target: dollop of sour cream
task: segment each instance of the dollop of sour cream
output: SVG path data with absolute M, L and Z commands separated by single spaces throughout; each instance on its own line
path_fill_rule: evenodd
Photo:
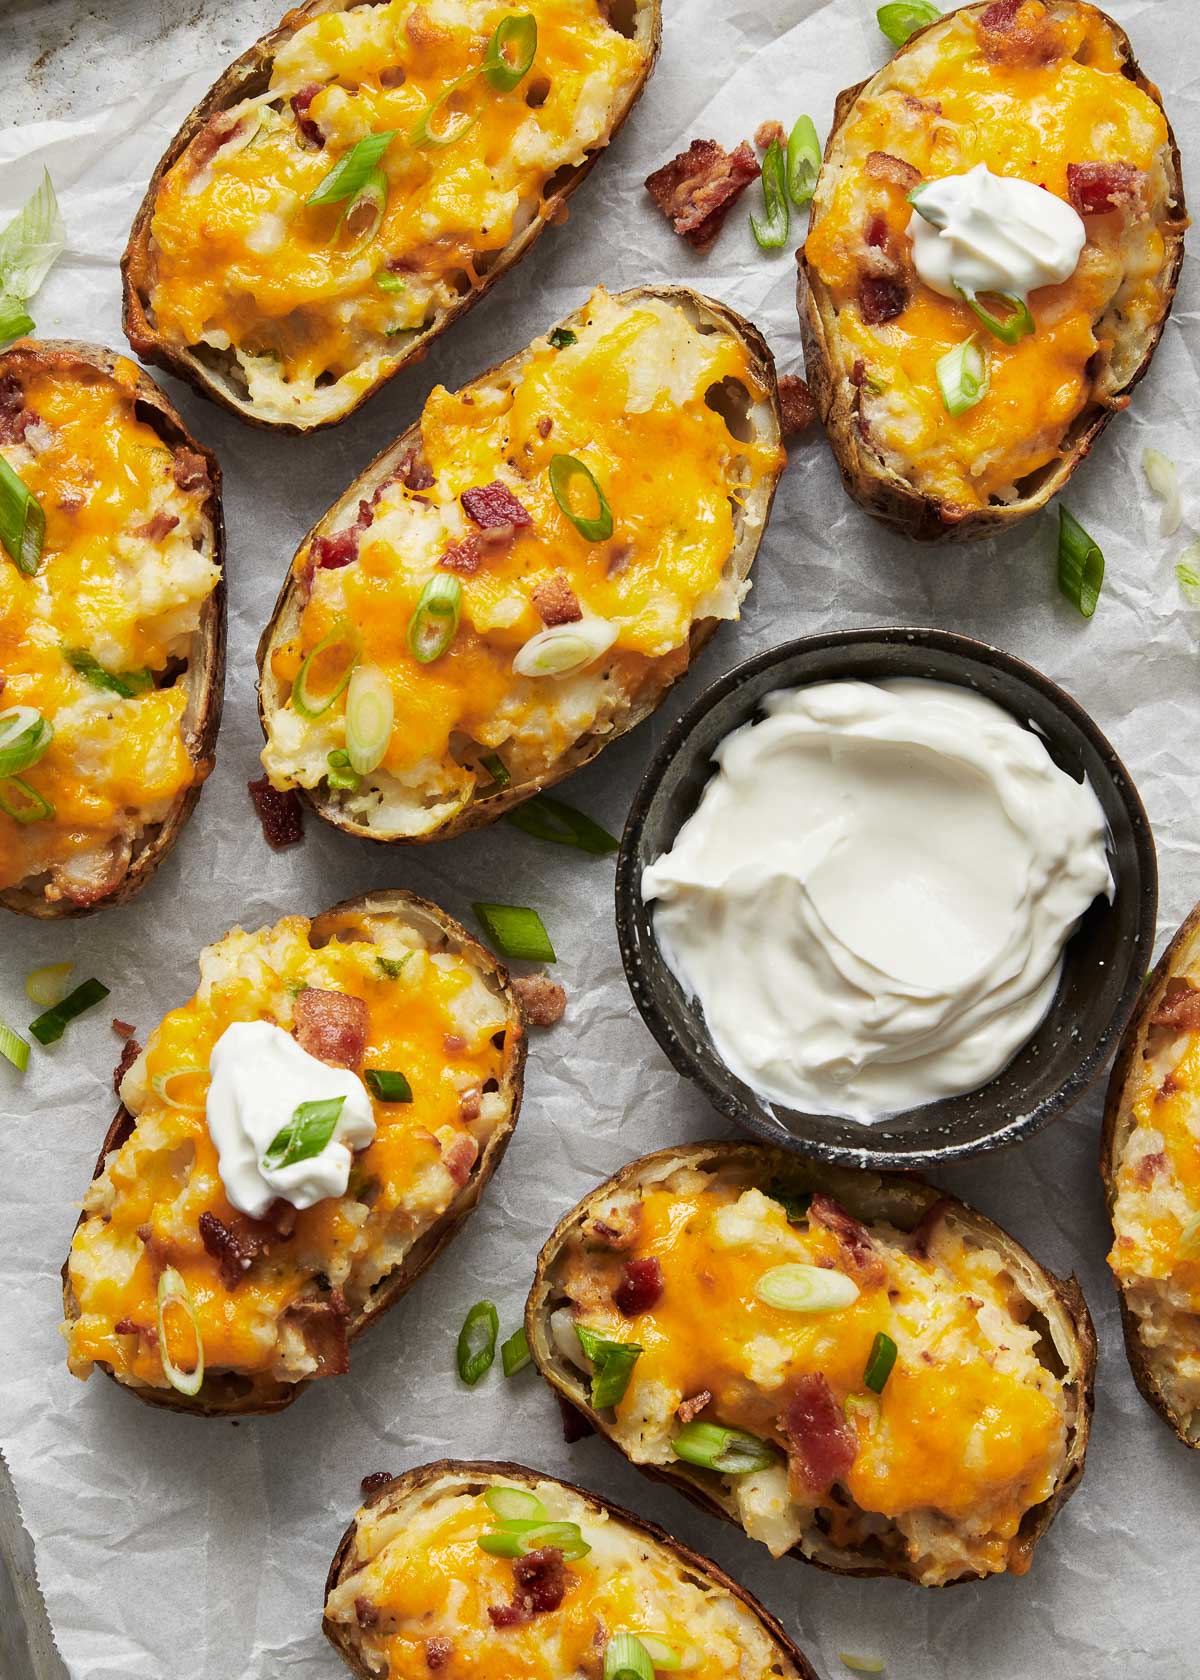
M 665 958 L 685 991 L 698 999 L 717 1051 L 735 1074 L 761 1096 L 803 1111 L 840 1115 L 865 1123 L 985 1084 L 1033 1033 L 1054 999 L 1065 941 L 1095 896 L 1113 892 L 1103 811 L 1089 783 L 1077 783 L 1055 765 L 1041 739 L 992 701 L 953 685 L 908 678 L 875 684 L 846 680 L 775 693 L 763 702 L 764 719 L 732 732 L 714 754 L 717 771 L 671 849 L 642 873 L 642 898 L 655 901 L 654 929 Z
M 982 162 L 967 172 L 930 181 L 913 194 L 918 203 L 909 224 L 914 266 L 922 282 L 945 297 L 955 297 L 959 286 L 969 294 L 1008 293 L 1026 300 L 1033 289 L 1066 281 L 1076 269 L 1087 236 L 1083 220 L 1068 203 L 1031 182 L 994 174 Z
M 211 1081 L 206 1104 L 208 1128 L 218 1153 L 218 1171 L 231 1205 L 252 1217 L 260 1218 L 277 1197 L 302 1210 L 327 1197 L 345 1195 L 354 1150 L 366 1147 L 375 1137 L 374 1109 L 364 1084 L 351 1070 L 331 1066 L 307 1053 L 291 1035 L 268 1021 L 233 1022 L 217 1039 L 210 1056 Z M 345 1099 L 331 1137 L 317 1154 L 285 1166 L 265 1167 L 262 1160 L 276 1136 L 291 1123 L 298 1106 L 340 1096 Z

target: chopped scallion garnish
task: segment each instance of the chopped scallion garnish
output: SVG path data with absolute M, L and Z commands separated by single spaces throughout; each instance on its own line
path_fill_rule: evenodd
M 394 719 L 394 705 L 391 685 L 385 672 L 376 665 L 359 665 L 354 670 L 348 685 L 345 716 L 346 744 L 350 766 L 357 775 L 367 775 L 376 769 L 382 761 L 391 739 Z
M 879 27 L 890 42 L 897 46 L 903 45 L 915 32 L 941 15 L 938 9 L 927 0 L 895 0 L 895 2 L 880 6 L 876 14 Z
M 35 322 L 28 313 L 23 302 L 0 293 L 0 345 L 33 332 L 35 328 Z
M 351 236 L 348 254 L 356 257 L 375 239 L 382 224 L 388 201 L 388 178 L 381 168 L 373 168 L 361 186 L 346 206 L 338 223 L 338 232 L 345 228 Z
M 488 1489 L 484 1496 L 484 1503 L 496 1518 L 507 1522 L 520 1520 L 540 1522 L 548 1520 L 548 1514 L 542 1501 L 529 1491 L 513 1487 L 496 1485 Z
M 329 789 L 355 792 L 361 787 L 361 777 L 350 766 L 349 754 L 343 749 L 332 749 L 327 756 L 327 769 L 325 780 Z
M 303 1103 L 297 1106 L 290 1121 L 277 1132 L 262 1157 L 260 1165 L 263 1171 L 274 1171 L 317 1156 L 322 1152 L 332 1137 L 346 1100 L 345 1095 Z
M 1182 521 L 1182 502 L 1176 465 L 1172 460 L 1160 451 L 1149 448 L 1143 451 L 1142 460 L 1143 470 L 1152 491 L 1163 503 L 1159 526 L 1159 534 L 1165 537 L 1173 535 L 1177 532 Z
M 386 270 L 382 270 L 375 274 L 375 283 L 380 290 L 386 293 L 399 293 L 407 289 L 407 282 L 397 274 L 392 273 Z
M 109 988 L 94 978 L 90 978 L 72 991 L 58 1003 L 38 1016 L 30 1025 L 30 1031 L 44 1046 L 60 1039 L 68 1023 L 109 996 Z
M 69 977 L 74 965 L 69 961 L 41 967 L 31 972 L 26 980 L 26 992 L 31 1002 L 44 1010 L 59 1004 L 69 991 Z
M 36 574 L 42 557 L 45 529 L 45 514 L 39 501 L 32 495 L 4 457 L 0 455 L 0 543 L 20 570 L 30 576 Z
M 389 979 L 398 979 L 413 953 L 410 952 L 399 958 L 393 959 L 381 955 L 376 957 L 376 963 L 381 972 Z
M 492 1302 L 484 1300 L 475 1304 L 467 1314 L 458 1338 L 457 1347 L 457 1365 L 460 1378 L 469 1386 L 474 1386 L 491 1366 L 494 1360 L 499 1324 L 497 1309 Z
M 501 1354 L 503 1373 L 506 1379 L 512 1377 L 531 1363 L 531 1356 L 525 1331 L 521 1327 L 501 1345 Z
M 1090 618 L 1095 612 L 1104 577 L 1104 557 L 1099 547 L 1067 509 L 1059 504 L 1059 519 L 1057 580 L 1060 591 L 1085 618 Z
M 508 822 L 525 833 L 540 839 L 576 848 L 591 855 L 605 855 L 619 850 L 620 842 L 594 821 L 568 804 L 545 794 L 530 799 L 507 814 Z
M 410 144 L 415 148 L 429 145 L 444 147 L 452 145 L 464 136 L 480 119 L 481 110 L 472 111 L 465 107 L 450 110 L 450 102 L 461 89 L 475 80 L 478 70 L 471 70 L 451 82 L 436 99 L 430 102 L 421 114 L 409 135 Z
M 988 390 L 990 379 L 989 361 L 973 335 L 942 356 L 935 365 L 936 376 L 945 409 L 952 416 L 958 416 L 979 403 Z
M 568 676 L 591 665 L 612 646 L 618 635 L 617 625 L 605 619 L 585 617 L 580 620 L 548 628 L 534 635 L 518 651 L 513 661 L 513 673 L 533 678 Z
M 778 1461 L 778 1456 L 769 1444 L 749 1432 L 694 1419 L 681 1427 L 670 1443 L 675 1456 L 689 1463 L 729 1475 L 747 1474 L 770 1467 Z
M 655 1669 L 650 1654 L 640 1640 L 635 1635 L 628 1633 L 618 1633 L 608 1640 L 605 1650 L 603 1673 L 603 1680 L 654 1680 Z
M 54 732 L 51 723 L 38 711 L 30 706 L 19 705 L 0 712 L 0 778 L 13 776 L 35 765 L 44 755 L 52 741 Z
M 552 943 L 538 912 L 530 908 L 490 902 L 475 902 L 472 908 L 486 934 L 502 956 L 508 959 L 555 963 L 557 959 Z
M 596 543 L 606 541 L 612 536 L 614 525 L 612 511 L 602 489 L 589 467 L 578 458 L 565 454 L 556 454 L 551 459 L 549 466 L 549 478 L 552 491 L 559 507 L 587 542 Z M 572 493 L 577 481 L 585 481 L 595 499 L 595 513 L 589 514 L 579 513 L 572 503 Z
M 305 202 L 310 208 L 356 198 L 372 176 L 395 136 L 395 130 L 369 134 L 359 140 L 350 151 L 323 179 Z
M 538 36 L 536 18 L 531 14 L 509 14 L 502 19 L 489 40 L 482 66 L 483 74 L 493 89 L 500 92 L 509 92 L 516 88 L 532 66 L 536 52 Z
M 160 1276 L 157 1291 L 157 1320 L 159 1352 L 164 1372 L 173 1388 L 186 1395 L 194 1396 L 202 1385 L 205 1365 L 204 1352 L 197 1311 L 187 1283 L 175 1268 L 167 1267 Z M 167 1310 L 172 1305 L 179 1306 L 188 1318 L 195 1338 L 195 1363 L 191 1371 L 184 1371 L 175 1362 L 170 1350 L 170 1340 L 165 1321 Z
M 875 1394 L 881 1393 L 891 1373 L 897 1357 L 898 1350 L 896 1342 L 884 1332 L 877 1332 L 869 1354 L 864 1373 L 864 1384 Z
M 413 656 L 419 663 L 430 664 L 444 654 L 454 640 L 460 621 L 462 597 L 462 587 L 459 578 L 449 573 L 439 573 L 426 583 L 419 598 L 408 628 L 408 644 Z
M 615 1406 L 625 1393 L 634 1367 L 643 1350 L 639 1345 L 611 1340 L 584 1326 L 576 1324 L 575 1329 L 582 1350 L 593 1366 L 591 1385 L 591 1403 L 597 1409 Z
M 788 138 L 786 156 L 786 183 L 789 196 L 796 208 L 802 208 L 811 201 L 822 162 L 820 143 L 811 117 L 802 114 L 796 121 Z
M 29 1043 L 22 1038 L 0 1018 L 0 1054 L 16 1068 L 18 1072 L 24 1072 L 28 1064 L 30 1049 Z
M 565 1560 L 574 1562 L 592 1549 L 583 1539 L 579 1524 L 563 1521 L 514 1521 L 500 1523 L 478 1538 L 477 1545 L 491 1555 L 509 1558 L 517 1558 L 549 1546 L 561 1551 Z
M 1016 293 L 1001 292 L 993 294 L 1009 305 L 1011 312 L 1007 317 L 999 317 L 989 311 L 979 301 L 978 296 L 955 283 L 955 290 L 986 329 L 1005 344 L 1014 345 L 1024 337 L 1036 332 L 1036 325 L 1026 300 Z
M 687 1667 L 699 1666 L 698 1654 L 689 1647 L 682 1649 L 655 1633 L 638 1631 L 637 1637 L 646 1650 L 656 1671 L 673 1672 L 683 1668 L 687 1657 Z
M 321 716 L 348 686 L 360 655 L 360 642 L 357 634 L 346 622 L 339 622 L 306 656 L 294 681 L 291 698 L 294 709 L 304 718 L 311 720 Z M 323 691 L 317 685 L 319 673 L 326 677 Z
M 548 341 L 551 347 L 559 350 L 570 346 L 577 342 L 577 335 L 573 330 L 563 327 L 556 327 L 548 334 Z
M 783 1207 L 789 1222 L 798 1223 L 806 1218 L 812 1201 L 812 1192 L 798 1192 L 792 1191 L 779 1181 L 772 1181 L 763 1192 L 768 1198 L 778 1203 Z
M 1184 551 L 1176 567 L 1176 578 L 1184 595 L 1191 606 L 1200 607 L 1200 542 L 1189 545 Z
M 148 669 L 135 670 L 118 673 L 110 672 L 98 662 L 93 654 L 82 648 L 64 649 L 64 657 L 74 670 L 85 677 L 97 687 L 127 698 L 154 688 L 154 678 Z
M 859 1290 L 854 1280 L 841 1272 L 803 1263 L 790 1263 L 769 1269 L 757 1281 L 754 1292 L 757 1299 L 777 1310 L 802 1313 L 819 1313 L 839 1310 L 851 1304 L 858 1298 Z
M 511 784 L 511 775 L 503 761 L 496 752 L 492 752 L 483 755 L 479 761 L 482 768 L 486 770 L 492 780 L 492 784 L 495 789 L 503 789 Z
M 371 1069 L 364 1070 L 364 1080 L 371 1094 L 383 1103 L 408 1103 L 413 1101 L 413 1094 L 409 1081 L 403 1073 L 397 1070 Z
M 33 331 L 35 323 L 23 306 L 40 288 L 53 264 L 64 249 L 66 233 L 49 173 L 44 170 L 42 182 L 10 223 L 0 233 L 0 344 Z
M 750 220 L 754 238 L 761 249 L 772 250 L 781 248 L 787 241 L 790 222 L 787 197 L 786 166 L 783 148 L 778 139 L 773 139 L 768 147 L 762 163 L 761 174 L 765 211 L 761 218 L 752 213 Z
M 55 809 L 52 803 L 20 776 L 12 776 L 0 781 L 0 810 L 19 824 L 26 825 L 39 821 L 54 819 Z

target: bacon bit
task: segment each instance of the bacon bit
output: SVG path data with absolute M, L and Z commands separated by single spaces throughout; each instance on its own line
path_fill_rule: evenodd
M 717 238 L 736 199 L 759 174 L 759 165 L 751 148 L 744 140 L 732 154 L 726 152 L 716 141 L 696 139 L 689 148 L 646 178 L 645 185 L 653 200 L 678 233 L 697 251 L 707 251 Z
M 310 987 L 300 991 L 295 1000 L 293 1033 L 302 1049 L 329 1065 L 355 1070 L 361 1063 L 369 1031 L 369 1014 L 365 1000 L 345 993 Z
M 147 521 L 132 532 L 133 537 L 151 542 L 160 542 L 179 525 L 179 519 L 165 510 L 159 510 Z
M 797 375 L 784 375 L 778 382 L 783 437 L 794 436 L 806 430 L 814 421 L 816 414 L 815 404 L 805 380 Z
M 276 1198 L 268 1207 L 261 1221 L 254 1221 L 256 1225 L 265 1224 L 277 1238 L 284 1241 L 289 1240 L 295 1232 L 298 1213 L 296 1208 L 281 1198 Z
M 406 78 L 406 71 L 402 65 L 383 67 L 378 74 L 381 87 L 390 89 L 404 85 Z
M 1047 63 L 1060 52 L 1060 37 L 1041 0 L 994 0 L 981 17 L 976 31 L 985 57 L 994 62 L 1002 60 L 1010 64 Z
M 682 1423 L 686 1424 L 691 1422 L 712 1401 L 712 1393 L 707 1390 L 703 1390 L 695 1395 L 682 1401 L 676 1410 L 676 1414 Z
M 1149 1020 L 1151 1025 L 1189 1032 L 1200 1031 L 1200 991 L 1193 988 L 1187 980 L 1176 977 L 1169 980 L 1162 1002 Z
M 516 537 L 516 526 L 510 523 L 485 528 L 476 534 L 475 540 L 479 550 L 481 561 L 507 551 L 511 546 Z
M 459 1101 L 459 1119 L 465 1123 L 472 1122 L 480 1117 L 482 1101 L 482 1090 L 478 1087 L 474 1086 L 460 1092 Z M 451 1169 L 453 1177 L 457 1175 Z M 448 1169 L 450 1164 L 447 1160 Z
M 623 1317 L 632 1318 L 652 1309 L 661 1299 L 664 1288 L 664 1281 L 660 1264 L 656 1257 L 629 1260 L 625 1265 L 621 1280 L 614 1292 L 613 1300 Z
M 312 540 L 309 552 L 310 569 L 339 569 L 352 563 L 358 556 L 359 532 L 353 527 L 328 535 L 319 535 Z
M 939 101 L 935 99 L 924 100 L 906 92 L 903 97 L 905 106 L 915 111 L 940 116 L 942 112 L 942 107 Z
M 640 1229 L 642 1210 L 640 1203 L 635 1203 L 621 1210 L 609 1209 L 603 1219 L 596 1217 L 584 1222 L 583 1231 L 584 1239 L 616 1252 L 624 1251 L 632 1246 Z
M 434 1636 L 424 1640 L 426 1663 L 431 1672 L 443 1668 L 453 1655 L 455 1648 L 452 1641 L 444 1637 Z
M 801 1374 L 792 1381 L 791 1394 L 777 1424 L 788 1442 L 789 1484 L 797 1496 L 808 1498 L 827 1494 L 833 1483 L 845 1477 L 853 1464 L 857 1450 L 857 1432 L 849 1425 L 823 1374 Z
M 562 1551 L 554 1547 L 543 1547 L 513 1561 L 513 1572 L 516 1585 L 512 1600 L 508 1605 L 488 1607 L 488 1614 L 493 1626 L 499 1630 L 531 1620 L 534 1615 L 558 1610 L 565 1595 L 568 1578 Z
M 486 485 L 474 487 L 461 493 L 460 500 L 466 514 L 476 525 L 484 529 L 508 525 L 524 528 L 532 523 L 531 515 L 502 482 L 496 480 Z
M 875 249 L 884 249 L 888 243 L 889 229 L 886 218 L 879 214 L 875 214 L 868 220 L 865 236 L 868 247 Z
M 201 454 L 187 448 L 180 448 L 175 451 L 172 469 L 172 474 L 177 487 L 184 492 L 204 490 L 207 494 L 212 488 L 207 461 Z
M 1135 198 L 1142 173 L 1129 163 L 1086 162 L 1078 164 L 1069 164 L 1067 168 L 1068 197 L 1073 208 L 1081 215 L 1106 214 Z
M 227 1291 L 232 1291 L 243 1278 L 254 1260 L 269 1248 L 269 1240 L 249 1224 L 230 1227 L 208 1210 L 199 1216 L 198 1227 L 205 1250 L 218 1261 L 221 1280 Z
M 532 602 L 544 625 L 551 627 L 581 621 L 583 614 L 579 601 L 563 572 L 557 572 L 549 578 L 539 581 L 532 590 Z
M 907 298 L 905 288 L 896 280 L 885 276 L 865 275 L 860 282 L 859 293 L 859 308 L 864 323 L 872 325 L 881 324 L 894 319 L 901 314 L 906 306 Z
M 1167 1165 L 1167 1159 L 1165 1153 L 1160 1150 L 1143 1156 L 1137 1164 L 1134 1175 L 1138 1184 L 1143 1187 L 1148 1187 L 1154 1179 Z
M 549 437 L 553 428 L 553 419 L 549 416 L 543 416 L 538 420 L 536 428 L 540 437 L 544 439 Z
M 758 149 L 766 151 L 774 141 L 779 141 L 782 146 L 785 139 L 785 131 L 782 124 L 776 120 L 764 120 L 755 131 L 754 139 L 755 145 Z
M 310 106 L 323 87 L 322 83 L 310 83 L 301 88 L 292 98 L 290 103 L 297 120 L 297 128 L 303 140 L 316 149 L 323 148 L 325 140 L 324 134 L 315 120 L 307 115 Z
M 850 376 L 850 383 L 857 388 L 861 388 L 865 382 L 866 374 L 866 365 L 864 359 L 858 358 L 854 362 Z
M 0 444 L 16 444 L 23 440 L 27 429 L 35 423 L 36 415 L 24 405 L 24 388 L 13 374 L 0 375 Z
M 356 1620 L 360 1627 L 367 1628 L 377 1626 L 381 1617 L 378 1607 L 364 1595 L 360 1595 L 355 1598 L 354 1604 Z
M 948 1198 L 939 1197 L 928 1208 L 908 1236 L 908 1248 L 910 1253 L 921 1259 L 928 1259 L 931 1245 L 936 1231 L 952 1205 Z
M 460 1054 L 467 1049 L 467 1040 L 459 1034 L 444 1034 L 443 1039 L 443 1050 L 446 1055 L 453 1055 Z
M 593 1423 L 561 1395 L 556 1396 L 559 1407 L 564 1443 L 573 1444 L 596 1433 Z
M 134 1038 L 129 1037 L 123 1046 L 120 1057 L 114 1069 L 113 1076 L 113 1084 L 114 1092 L 119 1095 L 122 1081 L 126 1073 L 141 1053 L 141 1047 Z
M 882 151 L 871 151 L 867 157 L 865 167 L 866 174 L 873 179 L 888 182 L 910 192 L 923 180 L 920 171 L 904 160 Z
M 120 1038 L 127 1041 L 133 1036 L 135 1029 L 133 1025 L 119 1018 L 113 1018 L 111 1024 L 113 1032 Z
M 418 447 L 414 447 L 406 452 L 402 458 L 397 473 L 399 480 L 406 489 L 416 492 L 431 488 L 435 482 L 434 475 Z
M 392 1473 L 385 1471 L 376 1471 L 361 1478 L 360 1487 L 363 1494 L 369 1496 L 393 1479 Z
M 121 1335 L 128 1334 L 142 1334 L 142 1328 L 132 1318 L 124 1317 L 114 1324 L 114 1333 Z
M 304 834 L 302 806 L 298 795 L 294 790 L 280 791 L 273 788 L 265 775 L 257 780 L 248 782 L 247 786 L 256 807 L 266 841 L 273 850 L 279 850 L 302 841 Z
M 1165 1078 L 1157 1093 L 1157 1100 L 1166 1100 L 1183 1088 L 1176 1079 L 1173 1073 L 1168 1073 Z
M 832 1198 L 817 1192 L 811 1199 L 807 1216 L 810 1223 L 824 1227 L 836 1237 L 847 1269 L 862 1287 L 877 1287 L 885 1281 L 886 1269 L 866 1227 L 852 1216 Z
M 346 1332 L 348 1309 L 343 1293 L 335 1289 L 327 1300 L 302 1300 L 293 1303 L 282 1316 L 300 1320 L 309 1353 L 315 1357 L 318 1368 L 311 1374 L 316 1378 L 344 1374 L 349 1370 L 349 1356 Z
M 438 561 L 439 568 L 462 575 L 469 576 L 478 572 L 482 563 L 479 539 L 476 535 L 472 534 L 447 548 Z
M 564 987 L 545 975 L 532 975 L 513 979 L 510 983 L 524 1011 L 527 1021 L 533 1026 L 547 1028 L 556 1024 L 562 1019 L 565 1013 L 567 998 Z
M 611 577 L 618 575 L 624 571 L 634 552 L 634 545 L 627 541 L 618 541 L 610 545 L 607 553 L 606 566 L 606 576 Z

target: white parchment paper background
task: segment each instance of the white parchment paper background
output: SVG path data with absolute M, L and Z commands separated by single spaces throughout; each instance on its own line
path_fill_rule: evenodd
M 570 218 L 432 354 L 339 430 L 312 440 L 275 439 L 246 428 L 178 385 L 170 393 L 225 466 L 230 614 L 229 678 L 217 769 L 177 850 L 138 901 L 80 924 L 38 925 L 7 916 L 0 930 L 0 1015 L 25 1023 L 24 974 L 35 965 L 68 957 L 112 986 L 111 998 L 19 1077 L 0 1064 L 0 1435 L 20 1494 L 56 1636 L 73 1676 L 138 1680 L 319 1680 L 341 1671 L 318 1633 L 323 1573 L 366 1473 L 446 1455 L 513 1457 L 575 1478 L 640 1510 L 722 1562 L 779 1614 L 827 1677 L 843 1674 L 839 1649 L 885 1655 L 891 1680 L 1037 1680 L 1061 1670 L 1098 1680 L 1175 1680 L 1194 1672 L 1200 1621 L 1200 1467 L 1137 1397 L 1121 1348 L 1096 1163 L 1100 1092 L 1031 1143 L 944 1176 L 1057 1269 L 1079 1273 L 1099 1329 L 1101 1357 L 1095 1430 L 1085 1482 L 1039 1551 L 1031 1575 L 931 1593 L 880 1580 L 855 1583 L 780 1561 L 640 1477 L 597 1439 L 565 1448 L 553 1399 L 533 1373 L 463 1391 L 454 1375 L 454 1339 L 468 1305 L 486 1294 L 515 1328 L 539 1244 L 558 1215 L 601 1177 L 647 1148 L 719 1134 L 719 1121 L 667 1064 L 631 1007 L 612 930 L 612 867 L 499 828 L 430 849 L 389 851 L 360 845 L 310 820 L 306 844 L 277 856 L 265 847 L 245 791 L 261 742 L 253 700 L 253 648 L 297 539 L 377 450 L 412 420 L 435 380 L 453 386 L 519 348 L 600 282 L 689 280 L 758 321 L 785 371 L 799 364 L 791 254 L 760 255 L 739 208 L 710 257 L 695 258 L 651 208 L 641 179 L 697 134 L 734 144 L 764 118 L 812 113 L 823 135 L 836 93 L 885 59 L 871 0 L 668 0 L 663 60 L 631 122 L 572 203 Z M 313 912 L 354 891 L 409 886 L 469 918 L 470 900 L 495 896 L 538 905 L 556 942 L 571 1012 L 556 1031 L 535 1036 L 520 1129 L 481 1210 L 443 1260 L 355 1351 L 351 1376 L 319 1385 L 283 1416 L 231 1426 L 150 1412 L 98 1376 L 84 1388 L 65 1372 L 58 1271 L 112 1105 L 113 1013 L 147 1029 L 194 988 L 196 951 L 238 921 L 253 928 L 295 908 Z M 741 658 L 804 631 L 885 623 L 935 624 L 987 638 L 1042 667 L 1087 706 L 1127 760 L 1158 837 L 1164 937 L 1200 895 L 1198 613 L 1181 600 L 1173 570 L 1187 534 L 1163 541 L 1138 463 L 1147 443 L 1178 461 L 1190 515 L 1200 519 L 1200 289 L 1189 266 L 1152 372 L 1069 490 L 1068 502 L 1106 552 L 1108 575 L 1096 618 L 1085 624 L 1055 593 L 1053 516 L 968 550 L 926 552 L 883 532 L 847 501 L 823 440 L 794 447 L 741 625 L 725 628 L 659 716 L 571 781 L 568 796 L 618 831 L 640 773 L 670 720 L 705 683 Z M 147 176 L 181 118 L 234 54 L 276 19 L 278 0 L 19 0 L 0 8 L 0 214 L 12 211 L 48 164 L 63 200 L 71 247 L 35 307 L 40 330 L 121 346 L 117 261 Z M 1162 85 L 1189 170 L 1200 135 L 1200 14 L 1190 0 L 1111 0 L 1148 73 Z

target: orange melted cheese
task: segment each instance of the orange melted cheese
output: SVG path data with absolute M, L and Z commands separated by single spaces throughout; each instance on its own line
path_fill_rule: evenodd
M 105 692 L 69 664 L 65 650 L 84 649 L 110 670 L 161 672 L 170 659 L 186 655 L 201 606 L 216 586 L 211 523 L 203 512 L 208 487 L 182 493 L 173 480 L 174 453 L 134 411 L 137 373 L 132 363 L 119 359 L 111 376 L 71 361 L 68 373 L 51 363 L 21 378 L 25 406 L 37 419 L 21 441 L 0 450 L 46 513 L 43 557 L 36 575 L 28 576 L 0 553 L 0 709 L 22 704 L 39 710 L 56 731 L 48 752 L 22 777 L 53 809 L 53 817 L 21 825 L 0 811 L 0 889 L 102 849 L 163 816 L 176 798 L 207 772 L 189 757 L 180 728 L 188 697 L 179 684 L 124 697 Z M 160 511 L 175 519 L 171 543 L 137 534 Z
M 66 1330 L 72 1368 L 85 1376 L 93 1361 L 103 1361 L 122 1379 L 162 1387 L 166 1380 L 154 1336 L 115 1329 L 127 1320 L 143 1330 L 155 1326 L 157 1280 L 168 1265 L 182 1274 L 195 1304 L 207 1367 L 249 1372 L 269 1370 L 279 1357 L 275 1336 L 263 1333 L 302 1295 L 311 1295 L 314 1277 L 335 1275 L 339 1256 L 353 1268 L 342 1286 L 352 1306 L 367 1292 L 357 1281 L 381 1241 L 400 1238 L 407 1247 L 446 1207 L 458 1188 L 439 1163 L 446 1145 L 459 1135 L 481 1136 L 481 1125 L 460 1118 L 460 1093 L 499 1080 L 514 1048 L 492 1042 L 504 1007 L 468 1033 L 456 1005 L 474 979 L 462 957 L 407 957 L 421 966 L 416 983 L 387 975 L 368 936 L 311 948 L 306 918 L 293 916 L 253 937 L 236 930 L 202 958 L 203 985 L 192 1001 L 168 1014 L 149 1039 L 137 1088 L 137 1127 L 111 1158 L 74 1239 L 69 1267 L 80 1315 Z M 370 1025 L 363 1066 L 403 1071 L 413 1091 L 411 1104 L 374 1103 L 375 1141 L 355 1155 L 346 1197 L 329 1197 L 296 1215 L 295 1234 L 254 1263 L 231 1291 L 199 1235 L 199 1218 L 207 1211 L 234 1229 L 245 1221 L 226 1199 L 204 1113 L 209 1057 L 218 1038 L 232 1022 L 267 1019 L 289 1027 L 294 995 L 306 986 L 345 992 L 366 1002 Z M 190 1369 L 187 1319 L 176 1313 L 166 1326 L 178 1364 Z
M 1026 0 L 1031 27 L 1053 14 L 1051 40 L 1058 49 L 1044 64 L 1012 63 L 987 57 L 980 49 L 975 20 L 959 16 L 934 30 L 873 81 L 838 141 L 847 162 L 806 241 L 806 259 L 832 295 L 848 363 L 863 361 L 868 438 L 905 461 L 903 470 L 921 488 L 965 510 L 1010 494 L 1013 484 L 1055 459 L 1071 423 L 1094 395 L 1089 361 L 1097 350 L 1112 347 L 1097 336 L 1123 274 L 1129 278 L 1120 312 L 1144 329 L 1162 306 L 1164 244 L 1152 219 L 1133 220 L 1121 211 L 1085 218 L 1088 240 L 1076 272 L 1065 284 L 1034 290 L 1029 302 L 1038 330 L 1010 347 L 983 329 L 966 304 L 944 298 L 924 285 L 908 263 L 910 209 L 904 187 L 872 179 L 864 172 L 868 153 L 881 150 L 914 166 L 926 180 L 965 172 L 981 162 L 998 175 L 1028 180 L 1067 200 L 1067 166 L 1092 161 L 1127 163 L 1146 173 L 1159 169 L 1168 138 L 1166 120 L 1155 102 L 1122 73 L 1122 59 L 1111 25 L 1092 6 L 1055 7 Z M 862 319 L 857 299 L 863 275 L 868 223 L 878 216 L 887 226 L 887 249 L 905 258 L 906 308 L 892 321 L 872 326 Z M 981 401 L 955 418 L 945 411 L 934 370 L 940 357 L 975 333 L 989 354 L 990 388 Z

